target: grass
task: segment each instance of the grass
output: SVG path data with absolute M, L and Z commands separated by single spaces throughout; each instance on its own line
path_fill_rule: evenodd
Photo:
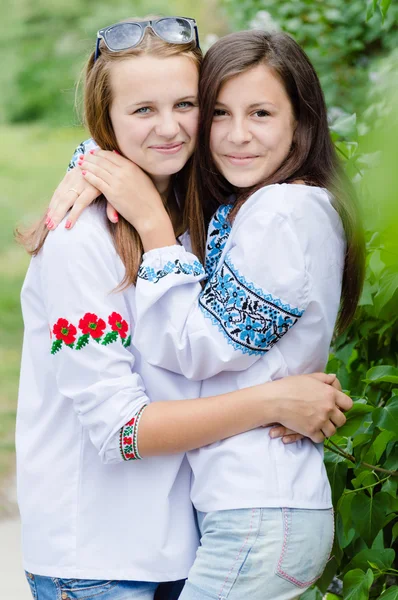
M 30 223 L 40 216 L 50 200 L 52 193 L 65 171 L 74 148 L 87 135 L 79 128 L 51 129 L 45 126 L 0 126 L 0 134 L 3 150 L 0 165 L 0 206 L 2 218 L 0 224 L 0 382 L 0 489 L 7 476 L 12 473 L 15 461 L 14 435 L 18 384 L 23 327 L 19 299 L 20 291 L 29 261 L 29 257 L 24 250 L 16 245 L 13 239 L 13 232 L 17 224 Z

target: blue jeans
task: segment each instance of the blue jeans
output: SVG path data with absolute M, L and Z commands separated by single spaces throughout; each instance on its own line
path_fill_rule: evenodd
M 76 579 L 65 579 L 42 576 L 25 573 L 31 590 L 34 600 L 153 600 L 177 600 L 184 582 L 172 582 L 161 584 L 150 582 L 124 581 L 107 581 Z
M 300 597 L 308 587 L 320 577 L 326 565 L 332 548 L 334 533 L 333 509 L 314 510 L 279 508 L 255 508 L 251 509 L 228 510 L 205 513 L 198 513 L 198 521 L 201 533 L 201 543 L 180 600 L 292 600 Z

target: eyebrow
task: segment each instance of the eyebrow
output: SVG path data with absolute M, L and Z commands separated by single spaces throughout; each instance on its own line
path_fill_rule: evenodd
M 128 105 L 128 109 L 135 107 L 156 104 L 157 100 L 144 100 Z M 189 100 L 197 100 L 197 96 L 195 95 L 189 95 L 191 96 L 187 96 L 180 98 L 176 99 L 175 103 L 177 103 Z
M 273 107 L 276 108 L 276 106 L 272 103 L 268 101 L 262 101 L 264 102 L 260 102 L 254 103 L 248 106 L 247 108 L 251 110 L 257 108 L 263 107 L 264 105 L 268 105 Z M 229 108 L 224 104 L 220 102 L 216 101 L 216 106 L 225 108 Z

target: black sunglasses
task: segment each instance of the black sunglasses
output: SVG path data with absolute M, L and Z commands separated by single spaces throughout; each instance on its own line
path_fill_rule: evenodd
M 164 17 L 155 20 L 119 23 L 99 30 L 97 33 L 97 39 L 94 59 L 94 63 L 98 59 L 100 52 L 100 43 L 102 39 L 107 47 L 111 52 L 116 52 L 136 47 L 140 44 L 148 27 L 160 38 L 168 43 L 177 44 L 186 44 L 195 41 L 198 48 L 200 48 L 199 41 L 199 37 L 197 25 L 195 19 L 184 17 Z

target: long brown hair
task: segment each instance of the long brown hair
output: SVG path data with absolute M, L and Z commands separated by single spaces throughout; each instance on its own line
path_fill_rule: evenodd
M 84 86 L 84 123 L 98 146 L 105 150 L 116 150 L 121 154 L 110 118 L 110 111 L 112 100 L 112 91 L 110 83 L 110 71 L 114 63 L 135 57 L 149 55 L 166 58 L 178 55 L 186 56 L 192 60 L 199 70 L 203 57 L 195 42 L 191 42 L 187 44 L 171 44 L 162 40 L 147 28 L 144 38 L 138 47 L 117 52 L 110 52 L 101 40 L 99 57 L 94 63 L 94 51 L 90 55 L 85 69 Z M 122 289 L 136 283 L 138 270 L 142 259 L 143 249 L 140 237 L 134 227 L 120 215 L 116 224 L 107 221 L 108 227 L 113 239 L 114 245 L 125 267 L 125 275 L 118 289 Z M 173 177 L 170 187 L 170 196 L 177 192 L 181 207 L 179 220 L 175 225 L 176 236 L 180 235 L 185 229 L 183 217 L 185 198 L 192 162 L 192 157 L 181 171 Z M 44 216 L 39 223 L 25 231 L 17 231 L 17 239 L 27 250 L 32 255 L 37 255 L 43 245 L 48 234 Z M 106 203 L 106 199 L 102 195 L 97 201 L 98 205 Z M 145 19 L 133 19 L 137 21 Z
M 339 331 L 345 329 L 353 318 L 363 285 L 365 262 L 364 236 L 355 192 L 339 161 L 329 133 L 325 101 L 317 75 L 307 56 L 297 43 L 288 34 L 259 31 L 244 31 L 228 35 L 218 41 L 208 50 L 202 65 L 199 89 L 200 117 L 197 150 L 194 159 L 194 167 L 186 207 L 186 219 L 190 229 L 193 250 L 202 260 L 205 253 L 204 233 L 211 216 L 219 205 L 228 202 L 227 197 L 232 193 L 237 194 L 237 200 L 231 215 L 231 219 L 251 194 L 265 185 L 303 180 L 306 184 L 326 188 L 332 193 L 335 207 L 341 218 L 346 235 L 347 247 L 343 276 L 341 305 L 337 325 Z M 286 159 L 272 175 L 255 186 L 247 189 L 235 189 L 219 172 L 210 152 L 210 134 L 216 101 L 223 84 L 233 77 L 260 64 L 270 67 L 282 82 L 289 97 L 297 125 L 295 130 L 292 147 Z

